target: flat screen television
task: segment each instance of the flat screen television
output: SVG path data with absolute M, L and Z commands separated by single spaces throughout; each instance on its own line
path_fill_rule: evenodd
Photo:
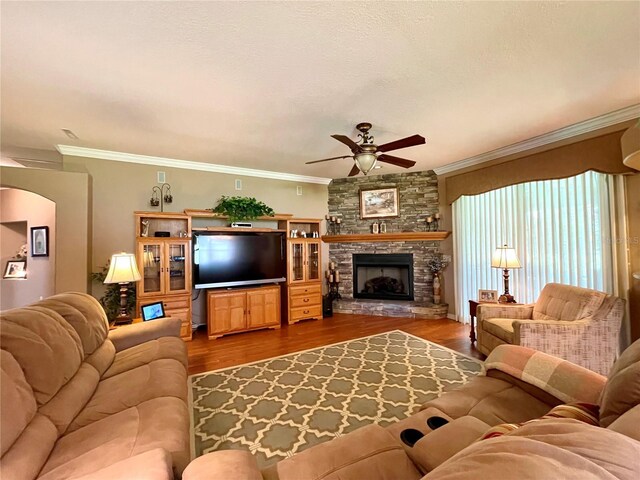
M 286 242 L 284 232 L 234 232 L 230 233 L 212 232 L 194 232 L 193 239 L 193 284 L 196 289 L 216 288 L 279 282 L 285 281 L 286 271 L 286 256 L 285 252 Z

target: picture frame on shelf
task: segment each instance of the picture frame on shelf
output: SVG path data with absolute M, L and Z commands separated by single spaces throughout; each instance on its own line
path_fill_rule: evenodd
M 3 277 L 5 279 L 22 279 L 26 278 L 27 274 L 26 265 L 26 260 L 22 259 L 17 260 L 8 260 L 6 266 L 5 271 Z
M 144 305 L 141 305 L 141 314 L 143 321 L 148 321 L 153 320 L 159 318 L 164 318 L 165 316 L 164 306 L 162 301 L 156 302 Z
M 49 226 L 39 226 L 37 227 L 31 227 L 30 231 L 31 235 L 31 257 L 49 257 Z
M 499 298 L 497 290 L 488 290 L 480 289 L 478 292 L 478 301 L 481 303 L 498 303 L 498 298 Z
M 390 188 L 362 190 L 360 192 L 360 215 L 361 219 L 399 217 L 399 205 L 398 190 L 395 186 Z

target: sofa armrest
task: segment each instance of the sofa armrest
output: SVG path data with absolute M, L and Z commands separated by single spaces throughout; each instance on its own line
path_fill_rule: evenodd
M 96 471 L 78 477 L 74 476 L 69 478 L 76 480 L 113 480 L 120 479 L 124 480 L 128 479 L 145 480 L 172 480 L 174 477 L 172 469 L 172 463 L 171 456 L 168 452 L 161 448 L 157 448 L 134 456 L 127 458 Z
M 485 319 L 492 318 L 531 319 L 533 314 L 534 304 L 522 305 L 498 304 L 493 303 L 489 304 L 479 304 L 476 311 L 478 322 L 480 322 Z
M 223 450 L 203 455 L 195 459 L 187 466 L 182 475 L 182 480 L 230 479 L 235 480 L 263 480 L 255 458 L 249 451 L 241 450 Z
M 409 454 L 413 461 L 419 465 L 425 472 L 429 472 L 434 469 L 457 453 L 475 442 L 490 429 L 490 426 L 484 422 L 472 416 L 464 416 L 454 420 L 443 426 L 430 432 L 418 441 L 411 450 Z
M 118 352 L 142 343 L 160 338 L 169 336 L 180 337 L 181 319 L 168 317 L 145 322 L 128 325 L 110 331 L 108 337 L 112 342 Z
M 514 336 L 514 343 L 520 345 L 539 350 L 552 355 L 563 356 L 563 344 L 568 345 L 567 338 L 571 336 L 582 338 L 592 322 L 590 318 L 572 321 L 550 320 L 517 320 L 513 322 Z
M 498 370 L 539 388 L 565 403 L 576 402 L 582 402 L 598 404 L 599 398 L 606 382 L 606 377 L 578 365 L 554 356 L 526 347 L 514 345 L 500 345 L 493 350 L 485 361 L 485 369 L 488 371 L 492 369 Z

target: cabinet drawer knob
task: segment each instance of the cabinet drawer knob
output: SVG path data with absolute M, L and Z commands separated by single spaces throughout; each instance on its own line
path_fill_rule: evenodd
M 305 311 L 302 313 L 307 314 L 309 313 L 309 310 L 303 310 Z
M 309 298 L 305 298 L 303 301 L 306 303 L 309 302 Z

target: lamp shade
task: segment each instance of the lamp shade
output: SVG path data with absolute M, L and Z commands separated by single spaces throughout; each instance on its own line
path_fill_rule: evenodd
M 497 248 L 493 254 L 491 264 L 491 266 L 495 268 L 508 269 L 521 268 L 521 264 L 514 248 L 510 248 L 506 245 Z
M 141 276 L 136 265 L 136 260 L 134 255 L 123 252 L 121 253 L 112 255 L 109 270 L 104 281 L 105 284 L 120 283 L 127 283 L 140 280 Z
M 373 153 L 365 152 L 355 154 L 355 162 L 358 167 L 365 175 L 375 166 L 377 159 L 376 155 Z

